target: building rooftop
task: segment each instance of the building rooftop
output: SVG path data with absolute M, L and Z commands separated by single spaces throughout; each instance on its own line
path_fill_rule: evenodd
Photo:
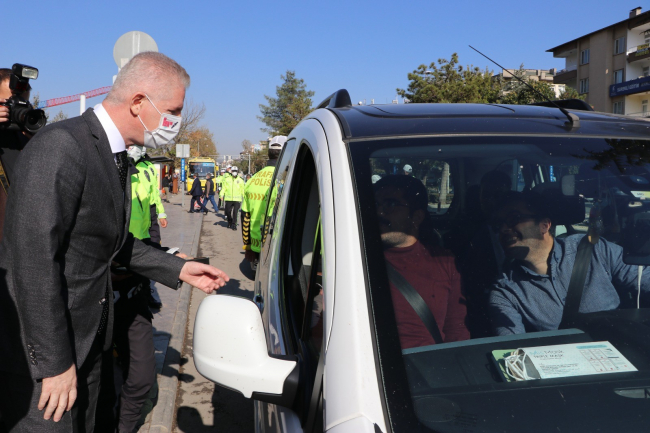
M 545 52 L 553 52 L 558 49 L 566 45 L 577 41 L 583 38 L 597 33 L 612 27 L 618 26 L 624 23 L 628 23 L 628 28 L 630 29 L 650 22 L 650 11 L 640 13 L 641 8 L 639 7 L 631 10 L 630 13 L 630 17 L 626 19 L 589 33 L 549 49 Z M 631 15 L 636 12 L 638 13 L 635 15 Z

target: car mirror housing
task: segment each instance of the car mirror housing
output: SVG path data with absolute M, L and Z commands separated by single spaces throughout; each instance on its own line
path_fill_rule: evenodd
M 288 407 L 292 406 L 298 386 L 299 370 L 296 360 L 269 356 L 260 311 L 254 303 L 244 298 L 225 295 L 207 296 L 199 306 L 195 322 L 193 348 L 194 361 L 198 372 L 208 379 L 224 387 L 240 392 L 246 397 Z

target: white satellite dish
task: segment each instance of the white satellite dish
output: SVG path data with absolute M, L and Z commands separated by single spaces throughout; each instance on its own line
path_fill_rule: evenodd
M 114 46 L 113 55 L 119 70 L 134 56 L 139 53 L 149 51 L 158 52 L 158 47 L 152 36 L 140 31 L 131 31 L 120 36 Z

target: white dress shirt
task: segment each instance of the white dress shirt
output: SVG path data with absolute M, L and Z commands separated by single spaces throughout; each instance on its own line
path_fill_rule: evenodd
M 107 135 L 113 154 L 115 154 L 126 150 L 125 142 L 122 136 L 102 104 L 101 103 L 94 106 L 93 110 Z

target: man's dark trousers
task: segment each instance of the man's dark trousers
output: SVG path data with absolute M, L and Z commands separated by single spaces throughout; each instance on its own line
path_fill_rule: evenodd
M 131 432 L 136 426 L 141 416 L 141 410 L 156 379 L 152 323 L 152 316 L 148 308 L 149 279 L 142 279 L 140 290 L 132 299 L 123 299 L 128 305 L 119 306 L 120 299 L 116 305 L 115 316 L 114 340 L 123 376 L 119 408 L 119 432 Z
M 228 224 L 229 228 L 232 224 L 238 223 L 236 219 L 238 214 L 241 202 L 237 201 L 225 201 L 225 213 L 227 217 Z

